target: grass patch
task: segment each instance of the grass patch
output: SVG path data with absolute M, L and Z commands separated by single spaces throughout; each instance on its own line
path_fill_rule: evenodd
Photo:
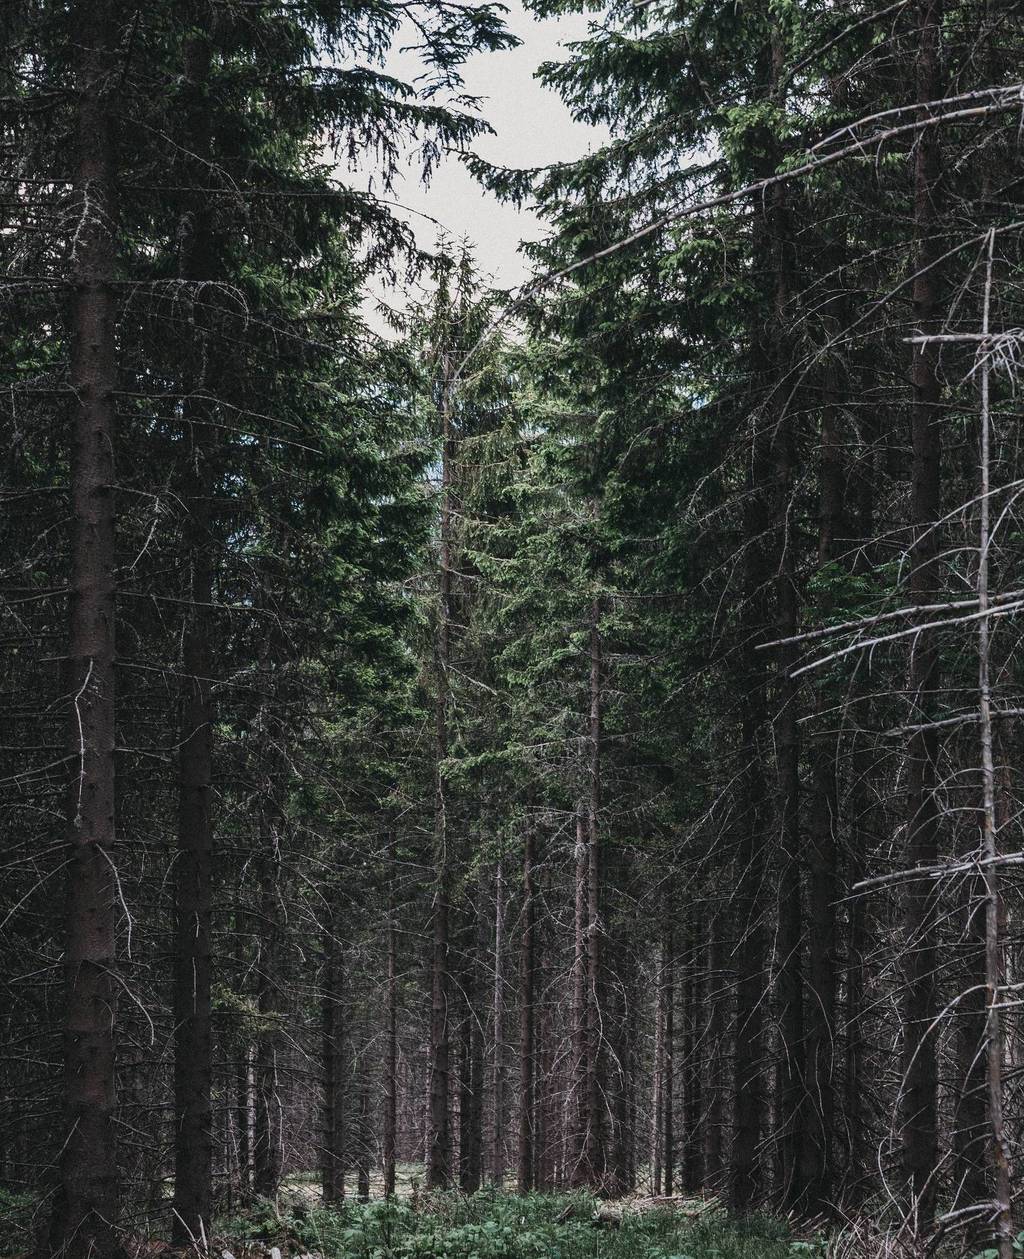
M 421 1195 L 416 1208 L 401 1200 L 346 1204 L 336 1209 L 315 1209 L 292 1216 L 275 1216 L 271 1210 L 221 1222 L 217 1234 L 242 1241 L 256 1238 L 282 1246 L 283 1252 L 319 1251 L 327 1259 L 825 1259 L 824 1241 L 793 1238 L 786 1223 L 766 1218 L 737 1221 L 712 1208 L 695 1220 L 670 1209 L 625 1212 L 619 1227 L 595 1227 L 592 1220 L 598 1204 L 586 1194 L 533 1194 L 521 1197 L 497 1191 L 485 1191 L 468 1197 L 455 1193 Z

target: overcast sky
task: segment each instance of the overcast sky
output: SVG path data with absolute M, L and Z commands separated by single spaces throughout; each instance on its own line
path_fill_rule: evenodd
M 526 12 L 518 0 L 505 0 L 509 9 L 507 24 L 523 43 L 515 50 L 474 55 L 464 70 L 466 92 L 481 98 L 480 111 L 496 132 L 475 142 L 474 151 L 495 164 L 515 168 L 544 165 L 581 156 L 604 141 L 605 131 L 574 122 L 557 95 L 532 78 L 540 62 L 564 58 L 562 43 L 585 36 L 588 18 L 576 15 L 539 21 Z M 515 287 L 527 277 L 527 266 L 516 250 L 521 240 L 538 238 L 542 228 L 529 208 L 519 211 L 482 191 L 458 161 L 446 161 L 436 170 L 427 189 L 420 184 L 413 157 L 410 173 L 395 184 L 394 199 L 439 221 L 456 238 L 467 237 L 474 246 L 479 269 L 499 288 Z M 394 53 L 385 68 L 394 75 L 411 81 L 419 71 L 414 54 Z M 439 228 L 416 214 L 400 211 L 415 231 L 422 246 L 433 247 Z

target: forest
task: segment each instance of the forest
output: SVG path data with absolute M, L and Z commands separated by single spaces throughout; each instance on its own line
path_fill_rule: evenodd
M 582 14 L 588 32 L 539 69 L 540 81 L 601 139 L 576 159 L 512 170 L 480 157 L 488 106 L 465 88 L 465 65 L 516 46 L 504 5 L 482 0 L 2 0 L 0 31 L 0 1255 L 40 1259 L 764 1259 L 1011 1259 L 1024 1253 L 1024 736 L 1024 441 L 1017 387 L 1024 343 L 1024 7 L 1019 0 L 524 0 L 536 19 Z M 394 188 L 410 161 L 423 182 L 455 162 L 492 196 L 540 215 L 525 285 L 495 286 L 463 239 L 416 236 Z M 417 75 L 393 73 L 396 49 L 415 49 Z

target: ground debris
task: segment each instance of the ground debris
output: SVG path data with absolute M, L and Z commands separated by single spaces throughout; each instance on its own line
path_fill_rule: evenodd
M 621 1225 L 625 1216 L 632 1213 L 643 1213 L 654 1210 L 668 1210 L 685 1219 L 699 1219 L 717 1206 L 716 1200 L 697 1198 L 687 1195 L 632 1197 L 603 1203 L 593 1214 L 591 1222 L 597 1228 L 616 1228 Z

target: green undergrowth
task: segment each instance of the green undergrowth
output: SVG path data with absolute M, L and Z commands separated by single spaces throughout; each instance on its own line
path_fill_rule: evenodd
M 293 1216 L 260 1217 L 259 1213 L 221 1222 L 220 1235 L 241 1240 L 259 1238 L 281 1246 L 283 1253 L 319 1252 L 327 1259 L 825 1259 L 823 1240 L 793 1237 L 786 1223 L 766 1218 L 737 1221 L 712 1208 L 694 1219 L 671 1209 L 624 1212 L 619 1226 L 596 1227 L 593 1218 L 599 1204 L 584 1194 L 536 1194 L 521 1196 L 485 1191 L 468 1197 L 457 1194 L 421 1196 L 415 1205 L 397 1200 L 302 1211 Z
M 32 1216 L 37 1204 L 35 1196 L 24 1192 L 14 1191 L 0 1184 L 0 1257 L 16 1254 L 27 1249 L 31 1236 L 31 1226 Z

